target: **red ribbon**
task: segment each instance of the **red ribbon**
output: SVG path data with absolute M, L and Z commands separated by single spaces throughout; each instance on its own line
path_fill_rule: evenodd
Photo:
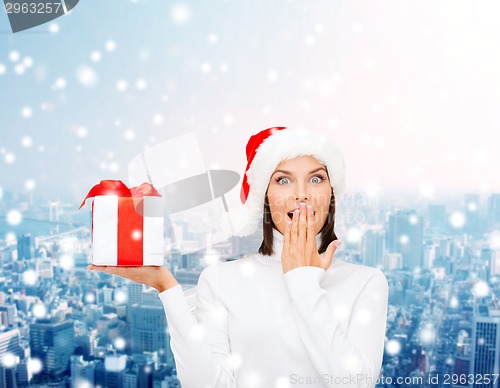
M 116 195 L 120 197 L 132 197 L 155 196 L 162 196 L 151 184 L 145 182 L 140 185 L 136 187 L 128 188 L 122 181 L 118 180 L 101 180 L 99 184 L 95 185 L 89 192 L 83 201 L 79 208 L 84 206 L 85 202 L 88 198 L 92 198 L 99 195 Z

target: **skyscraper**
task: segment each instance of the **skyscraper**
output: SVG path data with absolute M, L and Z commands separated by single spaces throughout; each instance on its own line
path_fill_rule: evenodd
M 466 232 L 473 236 L 479 236 L 483 231 L 481 219 L 480 211 L 479 207 L 480 199 L 478 194 L 465 194 L 465 207 L 464 211 L 466 222 L 464 228 Z
M 469 372 L 475 376 L 484 376 L 489 373 L 491 380 L 489 384 L 483 379 L 480 384 L 473 384 L 472 387 L 498 387 L 498 380 L 494 383 L 492 374 L 499 374 L 500 336 L 500 317 L 494 316 L 490 316 L 487 305 L 476 305 L 473 319 L 472 352 L 471 363 Z
M 427 211 L 428 221 L 428 227 L 431 232 L 437 234 L 443 233 L 446 228 L 447 222 L 446 210 L 445 205 L 437 204 L 430 204 Z
M 366 230 L 362 237 L 361 246 L 361 251 L 362 263 L 365 265 L 374 267 L 378 265 L 382 264 L 384 252 L 385 242 L 385 234 L 384 230 L 380 228 L 381 229 L 370 229 Z
M 422 266 L 423 262 L 423 217 L 416 214 L 415 210 L 399 210 L 394 214 L 389 215 L 387 239 L 387 250 L 391 253 L 400 253 L 402 256 L 404 268 L 411 269 Z
M 75 347 L 74 334 L 74 325 L 73 321 L 57 321 L 49 319 L 40 319 L 35 323 L 30 324 L 30 344 L 33 356 L 40 358 L 43 362 L 44 368 L 43 372 L 55 376 L 63 374 L 69 369 L 69 361 Z
M 29 233 L 18 236 L 17 241 L 18 259 L 23 260 L 29 260 L 35 256 L 35 239 Z
M 500 225 L 500 194 L 496 193 L 498 194 L 493 194 L 489 197 L 488 202 L 488 210 L 487 208 L 488 216 L 488 220 L 490 228 L 492 228 L 496 227 Z

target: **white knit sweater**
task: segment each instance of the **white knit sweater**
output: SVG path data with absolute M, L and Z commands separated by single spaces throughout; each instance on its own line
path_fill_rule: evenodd
M 252 388 L 317 387 L 373 387 L 380 372 L 384 347 L 388 294 L 388 284 L 383 272 L 376 268 L 344 262 L 334 256 L 332 264 L 327 271 L 319 267 L 305 266 L 293 269 L 284 274 L 281 262 L 283 235 L 274 229 L 274 256 L 266 256 L 257 254 L 234 261 L 218 263 L 204 269 L 197 284 L 196 318 L 192 316 L 180 284 L 160 293 L 171 336 L 170 344 L 174 355 L 179 379 L 183 388 L 224 387 Z M 316 241 L 319 247 L 320 238 L 319 234 Z

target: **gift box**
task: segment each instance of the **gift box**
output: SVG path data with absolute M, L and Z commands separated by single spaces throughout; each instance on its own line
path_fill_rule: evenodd
M 80 207 L 84 206 L 85 202 L 88 198 L 93 198 L 92 209 L 92 263 L 96 265 L 125 266 L 163 266 L 163 248 L 164 224 L 163 199 L 158 191 L 150 184 L 144 183 L 136 187 L 129 188 L 122 182 L 118 180 L 104 180 L 92 188 L 83 201 Z

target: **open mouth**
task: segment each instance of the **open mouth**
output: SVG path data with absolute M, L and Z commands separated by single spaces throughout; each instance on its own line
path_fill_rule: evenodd
M 287 212 L 288 217 L 292 220 L 293 220 L 293 211 L 289 212 Z M 313 215 L 317 214 L 316 213 L 316 211 L 313 211 Z

